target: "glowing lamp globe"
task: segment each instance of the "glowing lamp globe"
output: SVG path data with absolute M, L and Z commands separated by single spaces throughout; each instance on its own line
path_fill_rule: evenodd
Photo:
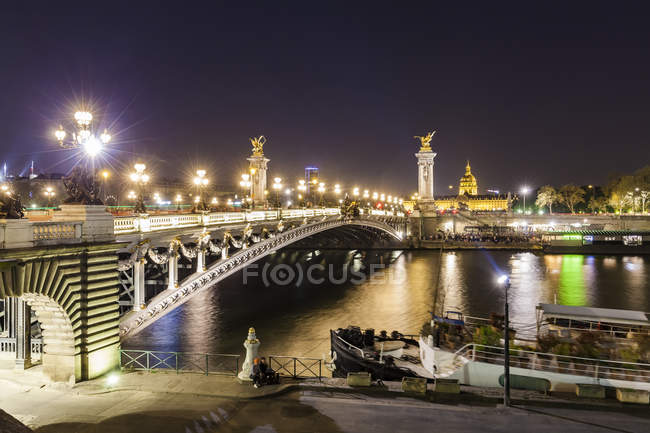
M 83 142 L 83 146 L 85 153 L 89 155 L 90 157 L 94 157 L 100 153 L 102 149 L 102 143 L 95 137 L 92 136 Z

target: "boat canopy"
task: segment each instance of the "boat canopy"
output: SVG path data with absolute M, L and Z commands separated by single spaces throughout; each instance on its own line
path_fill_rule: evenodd
M 639 311 L 601 308 L 570 306 L 555 304 L 548 304 L 540 303 L 537 307 L 543 319 L 566 319 L 578 321 L 607 323 L 612 324 L 621 324 L 644 327 L 650 327 L 650 314 Z

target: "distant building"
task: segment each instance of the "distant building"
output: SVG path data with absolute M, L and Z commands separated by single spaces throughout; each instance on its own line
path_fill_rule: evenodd
M 317 167 L 309 166 L 305 168 L 305 182 L 307 187 L 307 191 L 306 191 L 308 195 L 313 191 L 317 189 L 312 190 L 312 187 L 318 185 L 319 179 L 319 170 Z
M 435 205 L 439 210 L 456 209 L 467 209 L 473 211 L 506 211 L 510 210 L 511 202 L 511 198 L 509 194 L 505 196 L 497 194 L 481 195 L 478 194 L 478 183 L 476 178 L 471 172 L 471 167 L 468 160 L 465 170 L 465 174 L 460 178 L 459 187 L 457 196 L 441 196 L 435 198 Z

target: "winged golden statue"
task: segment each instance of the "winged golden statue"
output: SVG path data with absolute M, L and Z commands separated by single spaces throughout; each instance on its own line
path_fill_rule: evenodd
M 262 156 L 263 154 L 263 147 L 266 142 L 266 138 L 262 135 L 257 138 L 250 138 L 251 143 L 253 147 L 253 155 Z
M 426 151 L 431 150 L 431 148 L 430 144 L 434 135 L 437 131 L 435 130 L 431 132 L 430 132 L 425 136 L 414 136 L 414 138 L 419 139 L 421 143 L 421 151 Z

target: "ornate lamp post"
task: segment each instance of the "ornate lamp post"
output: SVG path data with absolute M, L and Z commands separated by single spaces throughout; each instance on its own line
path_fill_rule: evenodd
M 47 198 L 48 207 L 52 207 L 52 198 L 54 197 L 55 193 L 55 192 L 51 186 L 49 186 L 44 190 L 44 194 Z
M 196 210 L 203 211 L 209 210 L 205 198 L 205 189 L 209 182 L 206 176 L 206 171 L 201 169 L 196 171 L 196 177 L 194 177 L 193 181 L 197 188 L 197 192 L 199 200 L 195 201 L 196 207 L 195 205 Z
M 499 283 L 504 285 L 505 291 L 504 318 L 504 406 L 510 406 L 510 372 L 509 365 L 510 361 L 509 346 L 509 314 L 508 293 L 510 285 L 510 281 L 507 275 L 501 275 L 498 280 Z
M 64 202 L 90 205 L 99 205 L 103 204 L 100 198 L 100 189 L 97 182 L 94 164 L 94 158 L 101 153 L 103 147 L 111 141 L 111 136 L 107 129 L 97 138 L 93 133 L 91 128 L 93 117 L 91 113 L 86 111 L 79 111 L 74 114 L 76 126 L 75 131 L 71 133 L 72 140 L 65 140 L 68 135 L 61 124 L 54 134 L 62 149 L 82 149 L 84 153 L 89 159 L 86 163 L 75 166 L 71 174 L 62 180 L 70 197 Z
M 242 189 L 242 207 L 243 209 L 246 205 L 247 192 L 251 190 L 250 189 L 252 184 L 251 180 L 251 176 L 247 173 L 243 173 L 241 177 L 240 185 Z
M 281 205 L 279 197 L 280 190 L 281 190 L 283 186 L 281 182 L 283 180 L 279 177 L 274 177 L 274 182 L 272 186 L 275 191 L 276 201 L 276 203 L 277 207 L 281 207 Z
M 138 190 L 138 194 L 132 194 L 135 195 L 136 200 L 134 208 L 134 212 L 137 213 L 142 214 L 146 213 L 146 207 L 144 203 L 144 199 L 146 192 L 146 186 L 150 178 L 148 174 L 145 172 L 146 166 L 142 163 L 138 163 L 134 165 L 135 172 L 130 174 L 130 179 L 135 183 Z M 128 198 L 133 198 L 130 192 Z
M 306 192 L 307 188 L 307 186 L 305 182 L 306 181 L 302 179 L 300 180 L 299 180 L 297 188 L 299 192 L 298 194 L 299 206 L 304 208 L 305 207 L 304 196 Z
M 323 198 L 325 190 L 325 184 L 322 182 L 320 182 L 318 187 L 318 191 L 320 194 L 319 206 L 324 207 L 324 202 Z
M 524 216 L 526 213 L 526 195 L 528 194 L 529 190 L 529 188 L 525 186 L 523 187 L 522 187 L 520 191 L 522 195 L 523 199 L 523 210 Z

